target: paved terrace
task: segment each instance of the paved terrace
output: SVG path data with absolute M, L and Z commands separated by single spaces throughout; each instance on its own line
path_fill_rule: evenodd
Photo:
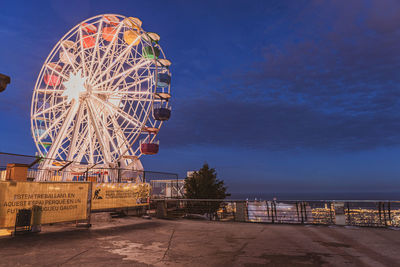
M 147 220 L 140 218 L 126 217 L 104 222 L 95 223 L 91 230 L 78 229 L 72 225 L 66 224 L 43 227 L 42 233 L 0 239 L 0 266 L 26 266 L 30 265 L 41 266 L 118 266 L 122 265 L 135 266 L 279 266 L 395 266 L 400 263 L 400 231 L 388 229 L 290 225 L 271 225 L 265 224 L 198 221 L 192 220 Z

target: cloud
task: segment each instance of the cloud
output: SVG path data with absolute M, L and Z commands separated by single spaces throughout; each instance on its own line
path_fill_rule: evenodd
M 204 145 L 246 147 L 261 149 L 281 150 L 302 148 L 333 149 L 349 149 L 353 150 L 366 149 L 378 146 L 400 144 L 400 121 L 398 115 L 383 114 L 348 116 L 340 113 L 328 114 L 318 112 L 306 105 L 269 104 L 264 102 L 224 101 L 212 101 L 204 99 L 199 99 L 193 104 L 182 105 L 174 111 L 171 125 L 167 124 L 161 134 L 160 138 L 165 146 L 179 146 L 191 144 Z
M 282 42 L 263 46 L 259 52 L 262 56 L 262 61 L 255 62 L 246 68 L 242 67 L 234 73 L 228 73 L 218 81 L 209 84 L 214 90 L 206 90 L 206 96 L 177 101 L 171 122 L 177 127 L 167 127 L 162 138 L 166 145 L 175 146 L 193 144 L 209 144 L 219 146 L 236 146 L 267 149 L 324 149 L 355 150 L 396 145 L 400 145 L 400 78 L 398 74 L 400 70 L 400 21 L 397 16 L 400 6 L 398 2 L 372 1 L 371 5 L 363 1 L 353 1 L 348 5 L 341 1 L 327 4 L 317 1 L 300 12 L 286 27 L 293 28 Z

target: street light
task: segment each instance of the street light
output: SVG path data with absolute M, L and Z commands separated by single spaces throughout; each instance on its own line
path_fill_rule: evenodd
M 8 84 L 9 84 L 11 79 L 10 78 L 9 76 L 5 75 L 0 73 L 0 92 L 3 92 L 6 88 Z

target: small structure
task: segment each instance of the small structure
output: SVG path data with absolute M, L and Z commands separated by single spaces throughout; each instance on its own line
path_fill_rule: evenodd
M 10 164 L 7 164 L 6 175 L 6 180 L 22 181 L 26 181 L 27 180 L 28 166 L 27 164 L 12 163 L 8 163 Z

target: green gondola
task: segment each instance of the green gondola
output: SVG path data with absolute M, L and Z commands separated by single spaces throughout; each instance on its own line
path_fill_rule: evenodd
M 158 47 L 144 46 L 143 49 L 142 53 L 144 58 L 152 59 L 156 58 L 157 60 L 160 54 L 160 49 L 156 48 Z M 154 48 L 154 52 L 153 50 Z

